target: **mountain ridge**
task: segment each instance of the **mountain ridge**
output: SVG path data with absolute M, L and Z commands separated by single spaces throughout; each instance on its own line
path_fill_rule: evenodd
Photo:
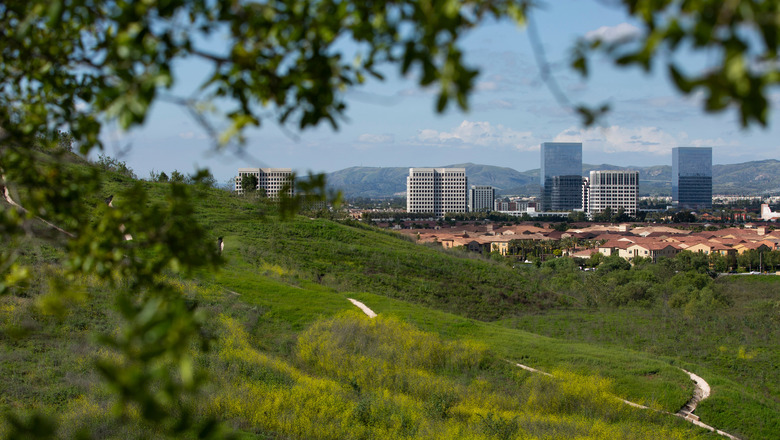
M 381 198 L 405 195 L 408 167 L 373 167 L 355 166 L 332 172 L 327 174 L 329 188 L 341 190 L 345 197 L 372 197 Z M 780 160 L 768 159 L 734 164 L 725 164 L 713 165 L 713 194 L 748 195 L 759 195 L 771 193 L 780 193 Z M 497 188 L 497 193 L 501 195 L 539 195 L 539 167 L 521 172 L 509 167 L 470 163 L 442 165 L 435 168 L 465 168 L 469 181 L 469 185 L 490 185 Z M 640 195 L 671 196 L 671 165 L 633 166 L 620 166 L 608 164 L 583 164 L 583 176 L 594 170 L 637 170 L 640 175 Z

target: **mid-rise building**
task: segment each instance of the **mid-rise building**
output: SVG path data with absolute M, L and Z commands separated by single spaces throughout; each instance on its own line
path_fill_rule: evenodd
M 469 212 L 490 211 L 493 209 L 495 197 L 495 188 L 491 186 L 472 185 L 469 190 L 468 206 Z
M 541 191 L 541 210 L 562 212 L 582 209 L 582 143 L 566 143 L 546 142 L 541 145 L 540 179 Z
M 494 205 L 494 211 L 505 212 L 511 212 L 513 213 L 534 211 L 535 212 L 537 205 L 536 201 L 522 200 L 515 200 L 511 201 L 507 199 L 496 199 Z
M 410 168 L 407 178 L 407 212 L 414 213 L 424 213 L 429 212 L 438 217 L 444 217 L 445 213 L 458 213 L 467 212 L 467 180 L 465 168 Z
M 294 193 L 294 186 L 292 180 L 292 170 L 289 168 L 238 168 L 238 175 L 235 179 L 235 192 L 240 195 L 244 193 L 244 189 L 241 184 L 246 176 L 254 176 L 256 179 L 256 190 L 261 191 L 268 197 L 277 197 L 280 191 L 286 188 L 288 195 L 292 196 Z
M 638 205 L 639 171 L 607 170 L 602 171 L 591 171 L 583 186 L 583 207 L 590 217 L 609 208 L 613 213 L 622 209 L 627 215 L 636 216 Z
M 780 220 L 780 212 L 773 212 L 768 204 L 761 204 L 760 210 L 761 216 L 762 221 L 775 221 Z
M 678 147 L 672 149 L 672 204 L 677 207 L 689 209 L 712 209 L 712 147 Z

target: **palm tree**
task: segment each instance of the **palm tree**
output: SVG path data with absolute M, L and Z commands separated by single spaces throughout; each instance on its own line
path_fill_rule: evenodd
M 564 249 L 570 254 L 572 249 L 576 250 L 577 245 L 579 240 L 577 237 L 573 236 L 569 236 L 560 240 L 560 246 Z

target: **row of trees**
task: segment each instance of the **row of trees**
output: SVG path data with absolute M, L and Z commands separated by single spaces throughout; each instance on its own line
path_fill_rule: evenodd
M 593 248 L 599 244 L 599 241 L 586 240 L 582 240 L 576 237 L 567 237 L 559 240 L 542 240 L 520 239 L 514 239 L 509 242 L 508 249 L 508 255 L 520 257 L 523 261 L 533 258 L 543 260 L 550 257 L 558 257 L 563 255 L 564 251 L 571 252 L 579 248 Z M 599 253 L 595 249 L 594 252 Z
M 550 216 L 544 217 L 544 221 L 550 222 L 577 223 L 590 221 L 600 223 L 617 223 L 650 221 L 658 223 L 696 223 L 701 219 L 693 212 L 685 210 L 650 212 L 639 211 L 636 216 L 631 216 L 622 208 L 614 210 L 608 207 L 604 211 L 595 213 L 590 220 L 584 211 L 572 211 L 566 216 Z M 449 213 L 444 216 L 446 220 L 467 222 L 472 221 L 491 221 L 512 224 L 539 220 L 539 217 L 533 217 L 526 213 L 518 216 L 494 211 L 484 212 Z M 711 223 L 734 224 L 747 219 L 730 210 L 721 210 L 713 213 L 713 217 L 706 220 Z M 381 218 L 396 218 L 400 215 L 395 211 L 375 212 L 363 214 L 366 220 Z M 432 213 L 404 213 L 402 217 L 412 219 L 425 219 L 434 217 Z
M 155 182 L 168 183 L 198 184 L 210 187 L 217 187 L 217 180 L 208 169 L 202 169 L 193 174 L 186 174 L 174 169 L 169 176 L 164 171 L 158 172 L 154 170 L 150 171 L 149 181 Z
M 345 204 L 352 208 L 361 209 L 391 210 L 396 210 L 405 209 L 406 205 L 406 197 L 400 197 L 378 198 L 364 197 L 352 197 L 345 199 Z

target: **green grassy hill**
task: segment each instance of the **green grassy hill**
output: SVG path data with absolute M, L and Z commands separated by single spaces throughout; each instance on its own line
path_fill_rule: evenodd
M 632 408 L 618 401 L 618 397 L 674 413 L 692 394 L 692 385 L 678 365 L 700 374 L 713 385 L 713 396 L 700 405 L 704 421 L 745 438 L 765 438 L 778 431 L 777 346 L 775 283 L 757 289 L 740 279 L 723 282 L 729 290 L 745 289 L 751 300 L 735 300 L 728 309 L 674 310 L 662 303 L 610 306 L 599 300 L 589 305 L 585 296 L 598 294 L 608 279 L 564 267 L 520 268 L 458 252 L 419 245 L 397 235 L 354 223 L 300 217 L 284 223 L 269 215 L 265 205 L 215 189 L 200 189 L 195 206 L 198 219 L 213 237 L 225 236 L 224 266 L 217 272 L 200 272 L 186 278 L 171 273 L 165 278 L 202 313 L 211 349 L 190 346 L 196 369 L 208 377 L 198 395 L 192 397 L 196 420 L 214 418 L 247 438 L 504 438 L 712 438 L 711 434 L 668 414 Z M 40 411 L 59 422 L 59 438 L 85 433 L 98 438 L 159 437 L 159 429 L 140 421 L 137 409 L 118 417 L 116 393 L 106 387 L 95 367 L 97 360 L 116 358 L 117 352 L 99 341 L 98 334 L 121 334 L 124 320 L 114 305 L 123 296 L 114 288 L 91 279 L 71 280 L 73 294 L 60 304 L 46 294 L 59 273 L 60 248 L 27 242 L 21 252 L 40 269 L 30 286 L 0 299 L 0 407 L 0 412 Z M 133 182 L 113 173 L 105 180 L 104 195 L 119 194 Z M 708 332 L 682 332 L 675 320 L 701 318 Z M 372 321 L 360 313 L 346 298 L 357 298 L 380 314 Z M 143 183 L 153 196 L 163 200 L 169 184 Z M 515 361 L 555 374 L 553 379 L 518 369 Z M 0 437 L 9 436 L 13 425 L 0 421 Z M 729 337 L 714 333 L 721 326 Z

